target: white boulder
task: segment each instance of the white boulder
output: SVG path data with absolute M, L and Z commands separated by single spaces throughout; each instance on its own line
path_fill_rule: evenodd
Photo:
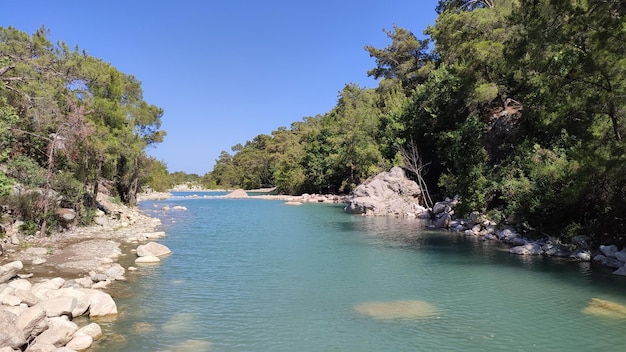
M 154 256 L 159 257 L 167 255 L 171 253 L 171 250 L 166 246 L 156 242 L 148 242 L 147 244 L 141 245 L 137 247 L 137 254 L 139 257 L 150 256 Z
M 0 284 L 6 282 L 12 278 L 17 275 L 17 274 L 23 267 L 23 263 L 20 261 L 16 261 L 0 266 Z

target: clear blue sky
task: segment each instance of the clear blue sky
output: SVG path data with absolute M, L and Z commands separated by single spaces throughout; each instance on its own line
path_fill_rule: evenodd
M 166 140 L 148 153 L 167 164 L 170 172 L 183 171 L 202 175 L 211 170 L 220 152 L 263 133 L 267 134 L 281 126 L 289 127 L 293 122 L 330 111 L 336 105 L 338 92 L 348 83 L 356 83 L 364 87 L 375 87 L 378 83 L 366 75 L 367 71 L 375 66 L 375 62 L 364 49 L 365 44 L 383 48 L 390 43 L 382 28 L 392 29 L 394 24 L 411 30 L 418 38 L 429 24 L 434 24 L 436 0 L 318 0 L 314 1 L 282 0 L 249 1 L 237 0 L 176 1 L 134 0 L 81 1 L 69 0 L 20 0 L 3 2 L 0 17 L 0 26 L 11 26 L 31 34 L 43 24 L 49 29 L 52 41 L 63 41 L 111 64 L 124 73 L 136 76 L 142 83 L 145 101 L 165 109 L 162 128 L 167 131 Z

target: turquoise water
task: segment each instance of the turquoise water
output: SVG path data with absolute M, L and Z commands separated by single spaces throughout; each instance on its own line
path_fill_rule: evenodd
M 362 217 L 345 214 L 341 205 L 320 204 L 286 205 L 280 201 L 245 199 L 171 199 L 157 202 L 147 201 L 140 206 L 150 215 L 160 217 L 168 237 L 162 240 L 174 253 L 157 266 L 141 267 L 115 294 L 121 314 L 114 323 L 103 323 L 108 337 L 96 349 L 103 351 L 510 351 L 573 351 L 586 350 L 623 351 L 626 344 L 626 319 L 587 314 L 582 311 L 594 297 L 626 304 L 626 280 L 590 264 L 510 255 L 497 244 L 469 239 L 455 233 L 425 231 L 420 221 L 412 219 Z M 400 315 L 416 308 L 418 316 L 380 317 L 387 312 L 374 309 L 399 301 L 416 303 L 402 307 Z M 165 205 L 184 205 L 188 211 L 159 211 Z M 357 309 L 370 302 L 379 303 L 367 314 Z

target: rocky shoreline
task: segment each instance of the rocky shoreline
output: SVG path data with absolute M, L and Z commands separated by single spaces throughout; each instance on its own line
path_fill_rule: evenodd
M 81 351 L 90 347 L 103 334 L 97 319 L 114 319 L 117 314 L 117 305 L 107 289 L 112 283 L 127 280 L 126 275 L 139 269 L 134 266 L 123 267 L 117 262 L 121 257 L 131 255 L 136 256 L 136 265 L 159 262 L 159 258 L 171 253 L 167 247 L 152 241 L 165 236 L 165 232 L 157 231 L 161 220 L 143 215 L 139 210 L 114 203 L 106 195 L 98 195 L 98 201 L 104 211 L 99 210 L 93 226 L 72 228 L 44 238 L 24 237 L 16 230 L 20 224 L 15 224 L 9 228 L 2 244 L 4 250 L 0 259 L 0 352 L 19 351 L 37 352 L 42 351 Z M 79 326 L 74 318 L 81 316 L 89 317 L 80 320 L 83 326 Z M 138 249 L 124 253 L 121 247 Z
M 398 167 L 394 167 L 388 172 L 383 172 L 367 180 L 356 188 L 353 195 L 349 200 L 345 211 L 352 213 L 374 216 L 402 216 L 429 219 L 431 228 L 447 230 L 485 241 L 499 241 L 510 246 L 509 253 L 517 255 L 540 255 L 563 258 L 575 261 L 594 262 L 609 268 L 615 269 L 612 274 L 626 276 L 626 246 L 620 250 L 615 244 L 604 244 L 594 247 L 588 236 L 575 236 L 570 243 L 564 244 L 557 238 L 545 238 L 538 240 L 533 240 L 526 238 L 512 228 L 506 227 L 498 227 L 496 223 L 483 214 L 476 212 L 471 213 L 467 219 L 456 219 L 454 209 L 460 200 L 453 198 L 449 198 L 436 203 L 430 208 L 424 208 L 419 200 L 422 190 L 415 182 L 407 178 L 403 170 Z

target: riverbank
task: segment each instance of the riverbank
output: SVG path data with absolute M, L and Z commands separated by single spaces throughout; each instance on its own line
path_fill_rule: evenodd
M 161 223 L 159 219 L 148 217 L 137 209 L 118 204 L 107 196 L 100 194 L 97 201 L 105 211 L 98 211 L 94 220 L 96 225 L 68 229 L 43 238 L 19 235 L 15 229 L 10 227 L 0 262 L 0 344 L 0 351 L 26 350 L 31 351 L 51 351 L 62 346 L 66 351 L 86 349 L 103 334 L 98 322 L 114 320 L 118 313 L 115 301 L 116 293 L 107 290 L 114 282 L 124 282 L 131 273 L 141 271 L 135 266 L 124 267 L 118 263 L 121 258 L 138 255 L 132 251 L 143 243 L 165 236 L 163 232 L 157 231 Z M 89 319 L 73 319 L 84 315 Z

